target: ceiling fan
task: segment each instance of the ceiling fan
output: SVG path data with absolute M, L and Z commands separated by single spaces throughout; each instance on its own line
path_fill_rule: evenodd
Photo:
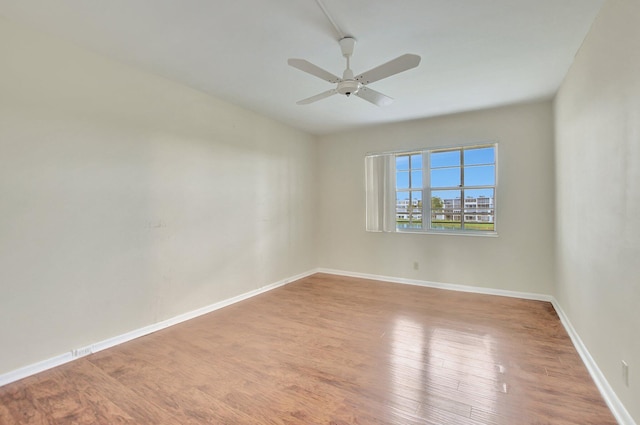
M 346 67 L 341 78 L 303 59 L 288 58 L 288 64 L 293 67 L 317 77 L 330 83 L 337 84 L 336 87 L 311 97 L 298 101 L 297 104 L 302 105 L 309 104 L 336 94 L 342 94 L 348 97 L 352 94 L 378 106 L 385 106 L 393 102 L 393 99 L 368 87 L 368 84 L 408 70 L 417 67 L 421 60 L 420 56 L 412 54 L 405 54 L 356 76 L 350 68 L 350 57 L 352 56 L 356 40 L 352 37 L 343 37 L 339 42 L 342 54 L 346 59 Z

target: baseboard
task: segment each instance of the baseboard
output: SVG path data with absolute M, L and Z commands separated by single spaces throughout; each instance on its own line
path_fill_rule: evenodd
M 0 375 L 0 387 L 72 361 L 90 354 L 98 352 L 169 327 L 197 317 L 272 290 L 316 273 L 316 269 L 305 272 L 239 295 L 174 317 L 139 329 L 82 347 L 73 349 L 68 352 L 53 357 Z
M 556 299 L 550 295 L 487 288 L 463 285 L 418 280 L 362 273 L 320 268 L 316 272 L 343 276 L 369 279 L 388 282 L 421 286 L 440 289 L 519 298 L 543 301 L 547 301 L 551 303 L 559 316 L 560 320 L 571 339 L 573 344 L 609 408 L 620 425 L 637 425 L 616 394 L 584 344 L 562 308 Z
M 542 301 L 552 302 L 553 298 L 552 296 L 544 294 L 523 292 L 489 288 L 455 284 L 435 282 L 371 274 L 362 273 L 339 270 L 320 268 L 316 272 L 350 277 L 354 277 L 381 281 L 419 286 L 456 291 L 509 297 Z
M 575 347 L 599 390 L 605 401 L 620 425 L 636 425 L 636 423 L 624 406 L 598 366 L 562 308 L 554 297 L 552 303 L 563 325 L 570 337 Z
M 9 372 L 4 374 L 0 375 L 0 387 L 8 384 L 39 373 L 74 360 L 72 352 L 68 352 L 24 367 Z
M 285 285 L 292 282 L 309 276 L 317 272 L 315 270 L 311 270 L 304 273 L 299 274 L 259 288 L 219 302 L 212 304 L 190 312 L 182 314 L 152 325 L 118 336 L 100 342 L 92 345 L 94 349 L 90 352 L 97 352 L 149 334 L 192 319 L 261 294 Z

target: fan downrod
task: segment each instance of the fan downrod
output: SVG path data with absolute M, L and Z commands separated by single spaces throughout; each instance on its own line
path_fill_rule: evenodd
M 348 97 L 352 94 L 356 94 L 362 86 L 362 84 L 354 79 L 353 71 L 350 68 L 350 58 L 353 54 L 356 41 L 354 37 L 345 37 L 339 40 L 339 44 L 341 48 L 342 54 L 346 59 L 346 68 L 343 73 L 342 81 L 338 83 L 336 90 L 340 94 L 346 95 Z

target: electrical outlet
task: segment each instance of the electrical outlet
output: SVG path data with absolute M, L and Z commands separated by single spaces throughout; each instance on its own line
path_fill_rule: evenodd
M 72 356 L 75 358 L 83 357 L 89 355 L 93 353 L 92 348 L 91 346 L 88 346 L 84 347 L 72 350 Z
M 414 261 L 413 264 L 413 269 L 415 270 L 419 270 L 419 263 L 416 261 Z
M 622 361 L 622 376 L 624 384 L 628 387 L 629 385 L 629 367 L 627 362 L 623 360 Z

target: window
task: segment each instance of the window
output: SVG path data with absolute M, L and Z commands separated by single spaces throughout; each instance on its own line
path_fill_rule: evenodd
M 367 155 L 366 160 L 367 196 L 367 231 L 447 232 L 485 234 L 496 234 L 496 185 L 497 143 L 455 147 L 407 152 Z
M 397 228 L 404 229 L 419 229 L 422 227 L 423 197 L 423 156 L 420 152 L 416 154 L 400 155 L 395 156 L 396 168 L 396 218 Z

